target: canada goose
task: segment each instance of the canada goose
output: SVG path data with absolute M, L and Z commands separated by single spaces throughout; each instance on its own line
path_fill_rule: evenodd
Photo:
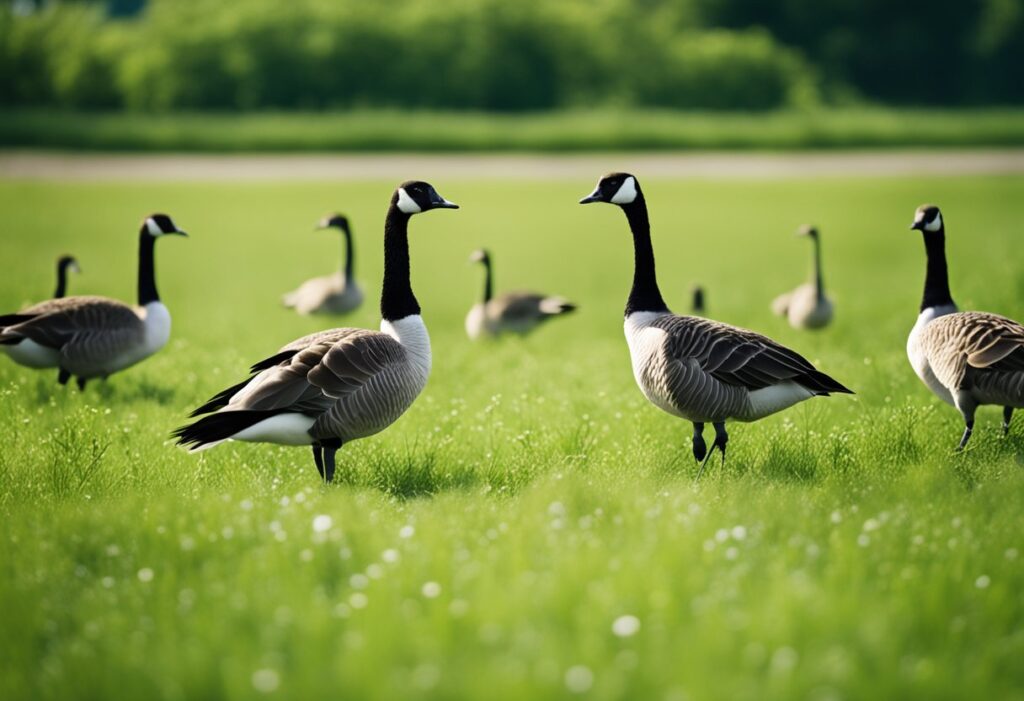
M 58 382 L 63 385 L 74 375 L 81 390 L 88 379 L 108 376 L 135 364 L 159 351 L 169 339 L 171 324 L 170 312 L 160 300 L 155 281 L 154 264 L 155 240 L 165 235 L 185 235 L 166 214 L 153 214 L 144 220 L 139 232 L 138 305 L 133 307 L 116 300 L 95 296 L 78 296 L 53 299 L 32 306 L 18 313 L 0 317 L 0 345 L 15 362 L 33 368 L 59 368 Z
M 808 237 L 813 241 L 813 280 L 777 297 L 772 303 L 772 310 L 776 315 L 786 317 L 793 328 L 800 329 L 819 329 L 829 325 L 833 315 L 833 305 L 825 293 L 821 266 L 820 235 L 816 226 L 804 225 L 798 229 L 797 236 Z
M 493 271 L 491 257 L 486 249 L 478 249 L 471 254 L 470 262 L 481 263 L 485 269 L 485 279 L 482 301 L 472 306 L 465 320 L 466 335 L 475 340 L 483 335 L 495 336 L 505 333 L 525 335 L 547 320 L 574 311 L 577 307 L 562 297 L 545 295 L 529 292 L 509 292 L 493 297 Z
M 958 408 L 965 422 L 965 429 L 957 449 L 962 451 L 971 436 L 977 406 L 994 404 L 1004 406 L 1002 430 L 1008 434 L 1013 409 L 1024 407 L 1024 326 L 1008 318 L 984 312 L 959 312 L 950 292 L 945 251 L 945 232 L 943 218 L 938 206 L 922 205 L 916 211 L 911 229 L 922 231 L 927 259 L 925 283 L 919 316 L 908 338 L 907 351 L 910 362 L 919 377 L 940 399 Z
M 57 284 L 53 298 L 55 299 L 63 298 L 66 294 L 67 284 L 67 274 L 69 270 L 80 275 L 80 268 L 75 258 L 69 255 L 64 255 L 57 259 Z
M 614 173 L 601 177 L 594 192 L 580 200 L 580 204 L 603 202 L 620 205 L 627 218 L 634 242 L 634 278 L 625 310 L 625 334 L 630 351 L 635 380 L 648 400 L 662 410 L 694 423 L 692 452 L 701 465 L 699 477 L 716 446 L 721 450 L 724 465 L 727 440 L 726 421 L 755 421 L 814 396 L 853 392 L 818 370 L 797 353 L 760 334 L 704 318 L 672 315 L 658 289 L 647 207 L 637 179 L 628 173 Z M 716 434 L 710 453 L 703 438 L 704 423 L 713 423 Z
M 229 440 L 312 446 L 314 461 L 323 480 L 333 481 L 336 451 L 345 443 L 380 432 L 399 418 L 411 405 L 425 385 L 431 368 L 430 340 L 410 283 L 408 228 L 410 216 L 436 208 L 459 208 L 439 195 L 431 185 L 412 180 L 400 185 L 393 194 L 384 224 L 384 273 L 381 297 L 381 330 L 338 328 L 311 334 L 284 346 L 278 353 L 252 366 L 253 376 L 217 394 L 191 415 L 214 412 L 173 432 L 179 443 L 195 451 Z
M 705 290 L 699 285 L 695 285 L 692 289 L 692 299 L 691 310 L 694 316 L 704 316 L 706 311 Z
M 348 219 L 340 214 L 334 214 L 323 217 L 317 226 L 318 230 L 336 228 L 342 232 L 344 244 L 343 268 L 332 274 L 307 280 L 299 288 L 283 296 L 283 303 L 286 307 L 293 308 L 300 314 L 345 314 L 358 308 L 363 302 L 363 292 L 354 279 L 354 253 L 353 240 Z

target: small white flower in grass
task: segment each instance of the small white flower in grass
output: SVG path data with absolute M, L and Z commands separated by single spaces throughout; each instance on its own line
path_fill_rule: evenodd
M 364 609 L 368 603 L 368 598 L 363 592 L 354 592 L 349 598 L 349 604 L 352 609 Z
M 726 559 L 731 561 L 737 559 L 739 555 L 739 549 L 733 546 L 731 546 L 726 550 L 725 555 Z
M 252 674 L 251 681 L 253 688 L 260 693 L 272 693 L 279 687 L 280 683 L 279 673 L 272 669 L 259 669 Z
M 304 562 L 309 562 L 313 560 L 314 554 L 312 550 L 307 548 L 308 549 L 303 549 L 300 553 L 300 560 Z
M 399 536 L 404 539 L 411 538 L 415 533 L 415 528 L 411 525 L 406 525 L 401 528 L 399 532 Z
M 144 583 L 147 583 L 153 580 L 154 576 L 154 571 L 150 568 L 146 567 L 139 570 L 137 574 L 138 580 Z
M 366 575 L 357 573 L 351 576 L 349 582 L 351 587 L 355 589 L 363 589 L 368 585 L 369 581 L 368 577 Z
M 742 525 L 737 525 L 732 528 L 731 533 L 733 540 L 741 541 L 745 539 L 747 535 L 747 529 Z
M 715 534 L 715 539 L 719 542 L 725 542 L 729 537 L 729 531 L 723 528 L 717 530 Z
M 878 529 L 881 525 L 879 521 L 873 518 L 870 518 L 863 523 L 862 529 L 866 532 L 870 532 Z
M 384 571 L 380 564 L 374 563 L 368 565 L 366 569 L 366 575 L 372 579 L 380 579 L 384 575 Z
M 429 581 L 423 584 L 421 591 L 424 597 L 429 598 L 435 598 L 439 596 L 441 592 L 441 585 L 434 581 Z
M 320 533 L 327 532 L 333 526 L 333 520 L 331 516 L 326 514 L 320 514 L 315 517 L 312 522 L 312 527 L 315 532 Z
M 989 587 L 991 580 L 988 575 L 980 575 L 975 581 L 975 586 L 979 589 L 985 589 Z
M 253 506 L 253 502 L 248 499 L 244 499 L 246 500 L 241 501 L 239 505 L 243 511 L 248 511 L 252 510 Z
M 101 581 L 103 587 L 108 589 L 113 587 L 115 583 L 114 578 L 109 576 L 105 576 Z
M 862 547 L 866 547 L 870 544 L 871 540 L 869 535 L 864 534 L 858 535 L 857 541 L 858 545 Z
M 1015 548 L 1010 548 L 1005 551 L 1004 555 L 1007 560 L 1015 560 L 1018 556 L 1018 550 Z
M 592 687 L 593 683 L 593 673 L 589 668 L 583 665 L 575 665 L 566 670 L 564 677 L 564 682 L 566 687 L 570 692 L 579 694 L 584 693 Z
M 398 562 L 400 558 L 400 554 L 398 550 L 394 549 L 387 549 L 381 554 L 381 558 L 384 562 L 392 564 Z
M 639 619 L 633 615 L 623 615 L 615 619 L 612 625 L 612 632 L 618 637 L 624 638 L 633 636 L 640 630 L 641 624 Z

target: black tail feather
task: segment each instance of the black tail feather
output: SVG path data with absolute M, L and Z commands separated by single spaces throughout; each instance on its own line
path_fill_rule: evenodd
M 816 370 L 811 370 L 807 374 L 795 379 L 798 383 L 811 390 L 822 394 L 841 393 L 854 394 L 854 392 L 826 374 Z
M 178 439 L 176 444 L 192 448 L 197 448 L 207 444 L 228 439 L 239 432 L 263 420 L 282 412 L 276 411 L 226 411 L 208 415 L 191 424 L 180 427 L 174 430 L 170 436 Z
M 299 352 L 297 350 L 282 351 L 270 357 L 260 361 L 251 366 L 250 372 L 257 373 L 277 365 L 284 361 L 289 359 Z
M 193 411 L 189 414 L 189 418 L 192 418 L 215 411 L 227 405 L 232 397 L 247 385 L 252 380 L 252 376 L 216 394 L 204 404 Z
M 32 319 L 38 315 L 30 314 L 23 314 L 13 313 L 15 314 L 0 315 L 0 328 L 16 325 Z

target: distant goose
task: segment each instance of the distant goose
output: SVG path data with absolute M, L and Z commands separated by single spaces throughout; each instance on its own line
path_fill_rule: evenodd
M 340 214 L 334 214 L 324 217 L 318 224 L 318 229 L 336 228 L 342 232 L 344 244 L 343 268 L 332 274 L 307 280 L 297 289 L 283 296 L 283 302 L 286 307 L 293 308 L 300 314 L 343 314 L 356 310 L 362 303 L 364 295 L 354 278 L 354 246 L 348 219 Z
M 804 284 L 787 293 L 782 294 L 772 302 L 772 310 L 776 314 L 787 318 L 790 325 L 798 329 L 818 329 L 829 325 L 833 315 L 833 305 L 825 293 L 821 266 L 820 237 L 818 230 L 814 226 L 805 225 L 798 230 L 797 235 L 809 237 L 813 241 L 814 252 L 812 281 Z
M 705 316 L 706 309 L 705 290 L 699 285 L 695 285 L 692 289 L 692 299 L 691 310 L 694 315 L 701 316 Z
M 965 422 L 965 429 L 957 449 L 962 450 L 972 435 L 976 408 L 982 405 L 1003 405 L 1003 432 L 1007 434 L 1014 408 L 1024 407 L 1024 326 L 1008 318 L 984 312 L 959 312 L 950 294 L 945 248 L 945 234 L 943 218 L 939 208 L 931 205 L 923 205 L 917 209 L 911 228 L 922 231 L 927 259 L 927 265 L 923 297 L 918 318 L 908 338 L 907 353 L 916 374 L 937 396 L 959 410 Z
M 464 322 L 468 336 L 474 340 L 482 336 L 497 336 L 504 333 L 525 335 L 549 319 L 566 314 L 577 308 L 563 297 L 545 295 L 529 292 L 509 292 L 493 297 L 493 272 L 490 254 L 484 248 L 471 253 L 470 261 L 482 264 L 486 270 L 482 301 L 472 306 Z
M 154 268 L 154 248 L 156 239 L 169 234 L 185 236 L 166 214 L 154 214 L 144 220 L 139 233 L 138 305 L 133 307 L 116 300 L 95 296 L 78 296 L 48 300 L 17 313 L 0 317 L 0 345 L 15 362 L 33 368 L 59 368 L 58 382 L 65 384 L 74 375 L 80 389 L 84 389 L 87 380 L 98 377 L 104 378 L 139 362 L 160 350 L 170 338 L 171 315 L 160 299 L 156 288 Z
M 283 347 L 277 354 L 252 366 L 253 376 L 217 394 L 191 415 L 215 411 L 193 423 L 173 432 L 179 443 L 197 451 L 230 440 L 311 446 L 317 470 L 327 482 L 334 480 L 336 451 L 345 443 L 380 432 L 398 419 L 412 404 L 425 385 L 431 368 L 430 340 L 410 283 L 408 224 L 412 215 L 433 209 L 458 207 L 440 196 L 430 184 L 411 180 L 396 188 L 384 224 L 384 274 L 381 298 L 381 331 L 352 328 L 333 329 L 308 335 Z
M 628 173 L 613 173 L 602 177 L 594 191 L 579 203 L 604 202 L 619 205 L 627 216 L 634 243 L 634 279 L 625 310 L 625 333 L 632 360 L 634 376 L 645 397 L 658 408 L 694 423 L 693 454 L 702 463 L 699 476 L 716 446 L 721 450 L 724 464 L 727 440 L 726 421 L 755 421 L 809 398 L 834 392 L 851 393 L 845 386 L 816 369 L 800 355 L 757 333 L 703 318 L 673 315 L 666 306 L 657 284 L 647 207 L 637 179 Z M 713 423 L 716 434 L 710 453 L 703 438 L 704 423 Z
M 66 295 L 67 285 L 67 274 L 69 270 L 79 275 L 81 271 L 75 257 L 68 255 L 64 255 L 57 259 L 57 284 L 53 298 L 58 299 L 62 298 Z

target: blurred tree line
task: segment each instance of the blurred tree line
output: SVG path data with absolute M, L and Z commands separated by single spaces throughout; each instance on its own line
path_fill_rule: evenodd
M 864 100 L 917 105 L 1021 104 L 1024 100 L 1024 0 L 472 0 L 367 2 L 363 0 L 148 0 L 72 1 L 13 0 L 0 10 L 0 104 L 155 110 L 186 109 L 320 109 L 364 106 L 509 111 L 609 105 L 751 110 Z

